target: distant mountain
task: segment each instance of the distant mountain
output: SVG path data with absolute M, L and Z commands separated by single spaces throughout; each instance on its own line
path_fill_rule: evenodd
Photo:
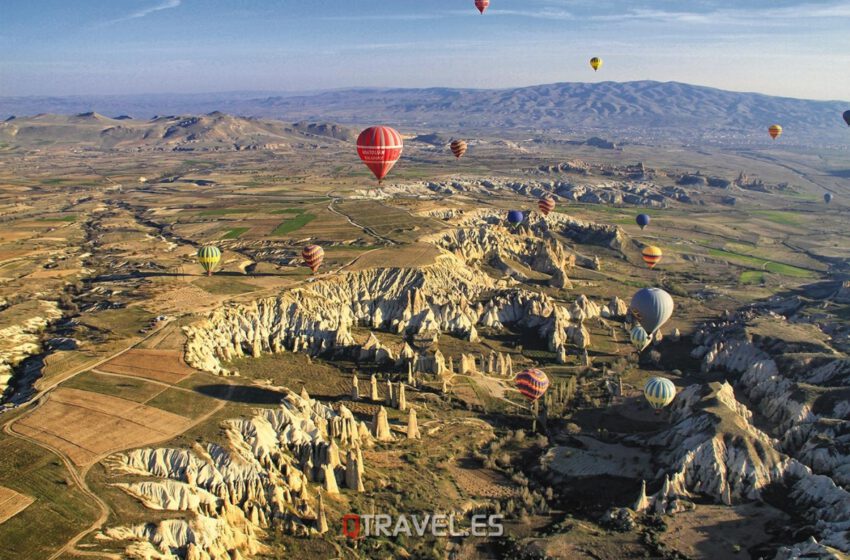
M 146 116 L 167 111 L 182 114 L 219 110 L 232 114 L 297 121 L 328 121 L 361 125 L 381 122 L 398 126 L 450 133 L 462 130 L 545 130 L 586 135 L 597 134 L 615 139 L 688 142 L 766 142 L 768 126 L 777 122 L 785 128 L 785 135 L 781 141 L 787 144 L 836 145 L 849 146 L 850 133 L 840 117 L 850 106 L 850 102 L 801 100 L 750 93 L 742 93 L 672 82 L 638 81 L 634 82 L 564 83 L 508 89 L 486 90 L 439 88 L 417 89 L 347 89 L 296 95 L 257 96 L 251 93 L 178 96 L 128 96 L 81 98 L 0 98 L 0 117 L 12 114 L 31 114 L 39 110 L 67 113 L 96 110 L 113 114 Z
M 222 150 L 285 149 L 295 144 L 299 145 L 345 141 L 349 141 L 357 130 L 333 124 L 300 122 L 292 125 L 277 121 L 235 117 L 218 111 L 198 116 L 157 116 L 149 120 L 137 120 L 125 116 L 111 118 L 92 112 L 81 113 L 73 116 L 42 114 L 31 117 L 16 117 L 0 122 L 0 142 L 13 146 L 46 148 L 55 147 L 87 149 L 188 150 Z

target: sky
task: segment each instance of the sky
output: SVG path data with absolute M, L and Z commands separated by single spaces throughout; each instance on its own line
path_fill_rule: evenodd
M 734 90 L 813 99 L 850 99 L 850 0 L 687 0 L 492 0 L 486 15 L 480 15 L 469 0 L 0 0 L 0 96 L 303 91 L 361 86 L 505 88 L 546 83 L 643 80 L 676 81 Z M 604 59 L 604 67 L 595 74 L 587 62 L 594 55 Z

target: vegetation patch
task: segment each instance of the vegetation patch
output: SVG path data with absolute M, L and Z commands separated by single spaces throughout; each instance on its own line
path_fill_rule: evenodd
M 300 229 L 315 219 L 317 219 L 315 215 L 308 213 L 302 213 L 279 224 L 271 234 L 275 236 L 282 236 Z
M 222 237 L 222 239 L 237 239 L 247 231 L 251 228 L 245 227 L 240 227 L 238 228 L 233 228 L 227 231 Z

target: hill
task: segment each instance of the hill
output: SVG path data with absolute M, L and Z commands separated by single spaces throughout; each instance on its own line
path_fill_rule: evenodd
M 546 130 L 570 133 L 613 135 L 622 138 L 684 142 L 764 142 L 768 125 L 778 122 L 785 128 L 785 143 L 820 145 L 829 144 L 847 146 L 850 142 L 841 114 L 850 104 L 837 101 L 813 101 L 728 91 L 674 82 L 635 81 L 631 82 L 563 83 L 493 90 L 438 88 L 416 89 L 351 89 L 302 94 L 263 96 L 252 93 L 140 97 L 132 96 L 53 98 L 0 98 L 0 116 L 48 110 L 63 113 L 97 110 L 113 114 L 198 113 L 219 110 L 234 114 L 288 120 L 329 121 L 355 124 L 387 122 L 400 126 L 438 128 L 450 131 L 495 129 Z

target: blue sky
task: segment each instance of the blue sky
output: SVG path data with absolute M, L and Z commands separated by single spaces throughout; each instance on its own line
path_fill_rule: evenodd
M 850 99 L 850 0 L 741 0 L 737 2 L 706 0 L 491 0 L 491 8 L 481 17 L 470 0 L 0 0 L 0 95 L 37 95 L 247 91 L 294 91 L 355 86 L 401 86 L 507 87 L 566 81 L 674 80 L 729 89 L 820 99 Z M 587 64 L 590 56 L 601 56 L 606 63 L 595 75 Z

